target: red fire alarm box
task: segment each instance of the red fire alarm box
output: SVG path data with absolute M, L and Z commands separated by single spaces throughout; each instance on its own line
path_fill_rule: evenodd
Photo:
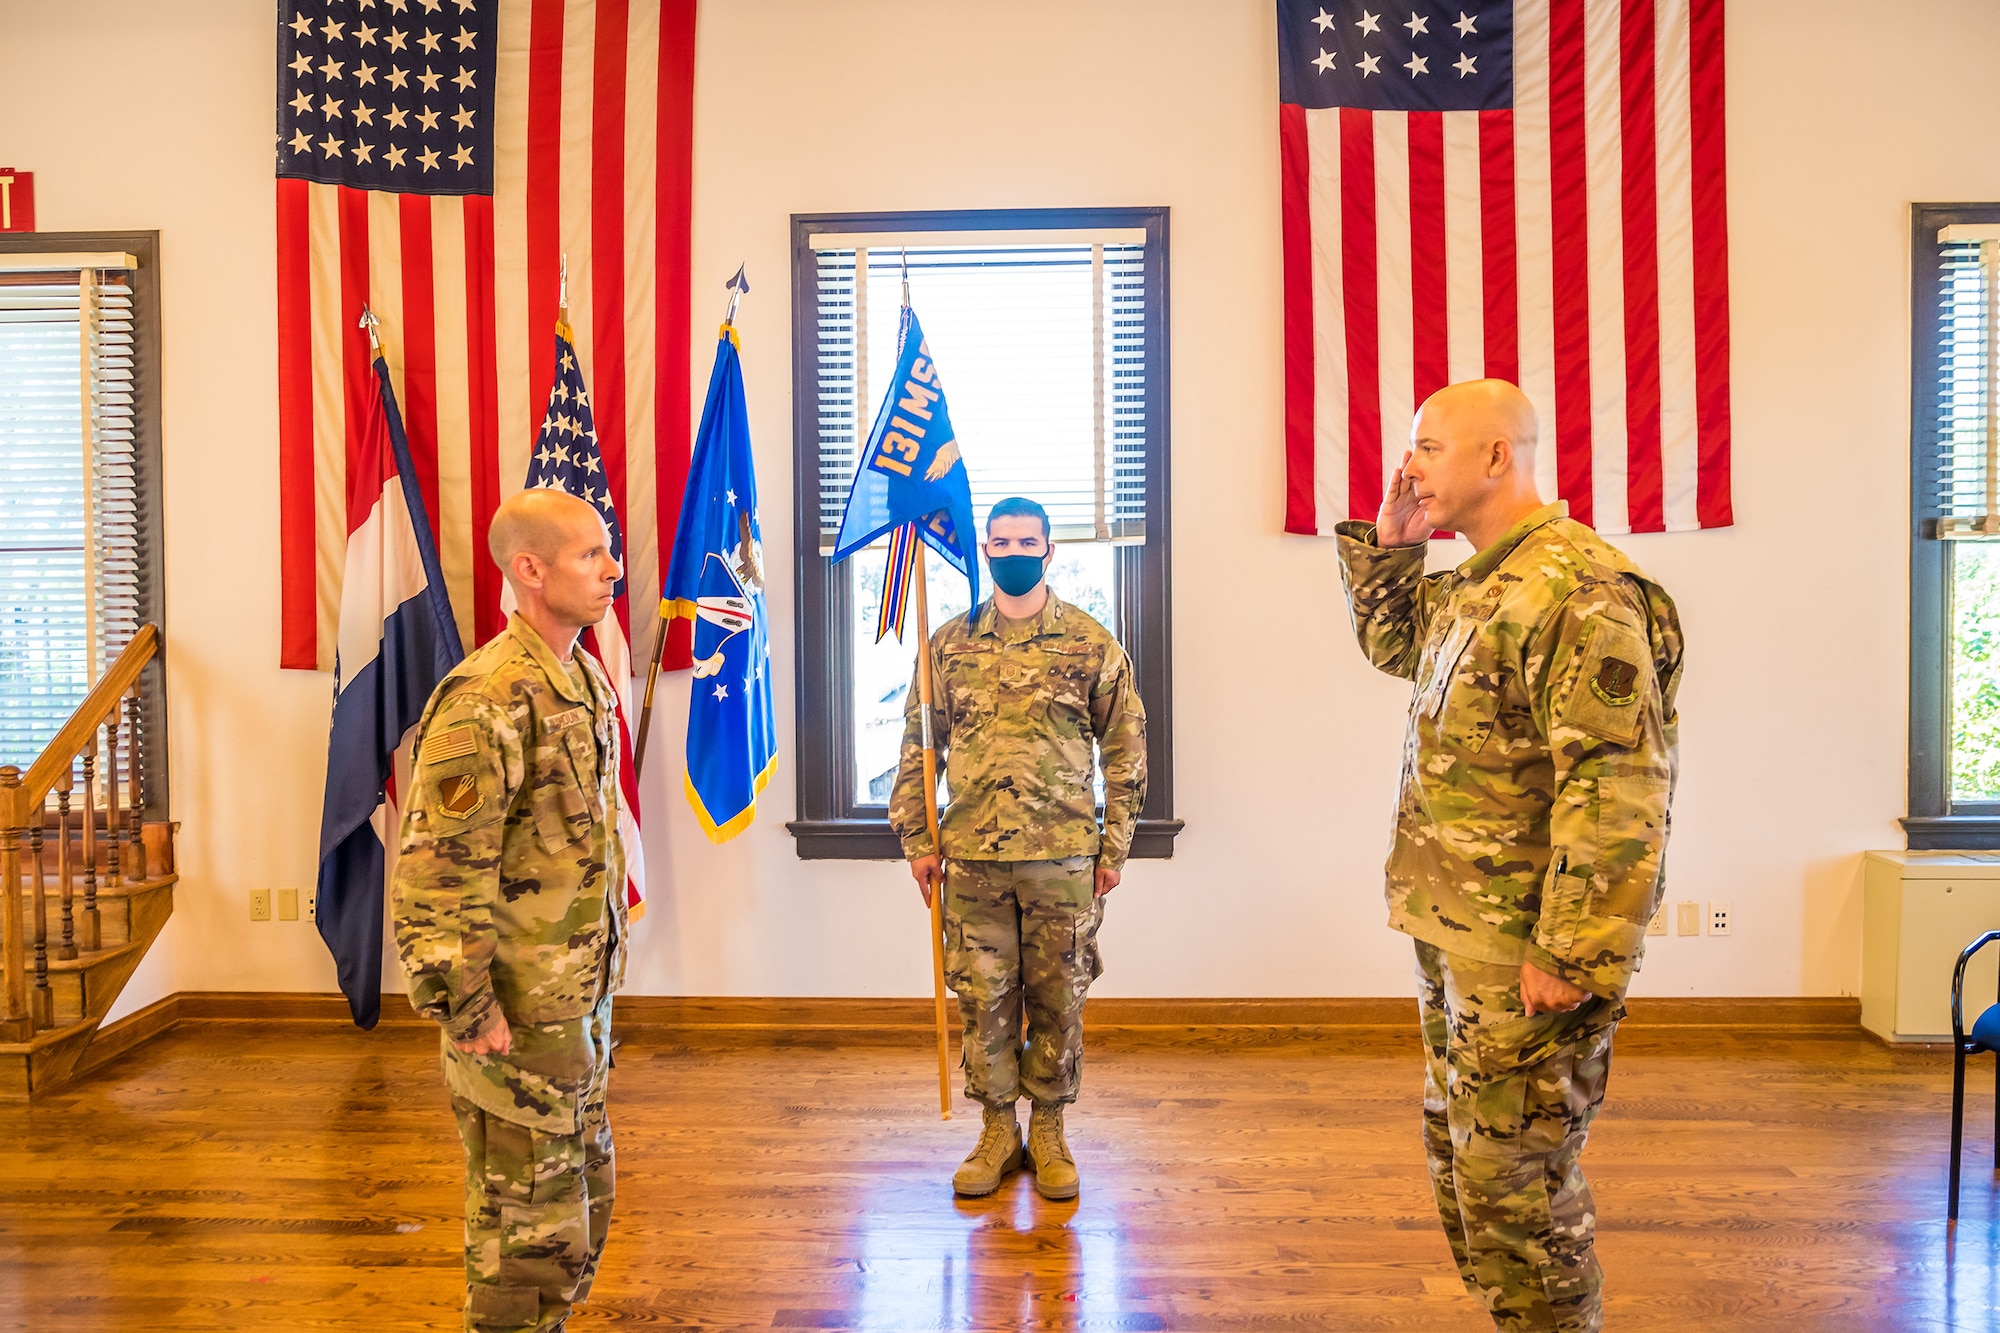
M 33 174 L 28 172 L 17 171 L 9 167 L 0 167 L 0 232 L 31 232 L 35 230 L 34 212 Z

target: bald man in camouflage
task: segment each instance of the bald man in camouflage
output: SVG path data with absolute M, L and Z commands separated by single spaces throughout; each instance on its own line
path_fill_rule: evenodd
M 1380 670 L 1415 682 L 1404 745 L 1394 842 L 1387 868 L 1390 925 L 1414 937 L 1427 1068 L 1423 1129 L 1436 1201 L 1461 1277 L 1503 1330 L 1595 1330 L 1601 1327 L 1601 1272 L 1593 1252 L 1595 1207 L 1579 1163 L 1589 1125 L 1604 1097 L 1615 1026 L 1662 892 L 1661 862 L 1676 771 L 1681 634 L 1673 600 L 1630 560 L 1535 489 L 1536 416 L 1516 386 L 1491 379 L 1450 386 L 1426 400 L 1375 523 L 1340 523 L 1337 549 L 1354 627 L 1364 653 Z M 1426 544 L 1436 528 L 1463 533 L 1478 553 L 1451 571 L 1425 575 Z
M 615 1166 L 606 1103 L 612 994 L 622 982 L 627 927 L 624 858 L 618 832 L 618 737 L 611 685 L 599 663 L 575 644 L 580 631 L 606 615 L 620 571 L 602 521 L 590 504 L 558 491 L 528 489 L 502 503 L 491 526 L 489 547 L 520 607 L 500 634 L 466 658 L 437 688 L 422 718 L 391 902 L 396 939 L 415 1009 L 441 1025 L 444 1074 L 466 1153 L 466 1330 L 560 1330 L 574 1303 L 585 1300 L 602 1254 L 612 1209 Z

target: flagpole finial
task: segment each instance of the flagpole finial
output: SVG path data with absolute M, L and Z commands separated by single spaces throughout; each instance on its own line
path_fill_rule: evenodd
M 371 307 L 364 303 L 357 326 L 366 331 L 368 337 L 371 353 L 380 354 L 382 347 L 379 331 L 380 320 L 373 312 Z
M 724 285 L 730 293 L 730 300 L 723 323 L 725 328 L 732 327 L 741 296 L 750 290 L 747 280 L 747 263 L 739 265 L 738 271 Z

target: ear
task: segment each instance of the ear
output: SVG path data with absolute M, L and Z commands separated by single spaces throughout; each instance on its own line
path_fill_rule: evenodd
M 1490 446 L 1491 454 L 1487 471 L 1489 477 L 1497 479 L 1508 475 L 1514 468 L 1514 450 L 1511 442 L 1504 436 L 1493 440 Z
M 533 587 L 540 587 L 544 579 L 545 572 L 540 558 L 531 552 L 524 551 L 516 553 L 511 562 L 511 570 L 517 582 L 524 586 Z

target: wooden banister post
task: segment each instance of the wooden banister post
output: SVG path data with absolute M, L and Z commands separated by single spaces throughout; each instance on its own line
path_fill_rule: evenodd
M 120 838 L 124 830 L 123 821 L 120 817 L 119 792 L 119 710 L 114 706 L 104 725 L 105 745 L 104 787 L 105 791 L 105 864 L 104 885 L 117 887 L 122 881 Z
M 17 807 L 22 783 L 19 769 L 13 766 L 0 767 L 0 894 L 5 894 L 0 913 L 0 953 L 4 953 L 4 994 L 0 996 L 0 1041 L 27 1041 L 32 1035 L 32 1020 L 28 1011 L 22 912 L 21 854 L 23 832 Z
M 56 957 L 61 960 L 74 960 L 78 954 L 73 913 L 73 887 L 75 870 L 71 855 L 70 824 L 70 797 L 74 782 L 73 769 L 66 769 L 57 780 L 56 788 L 58 799 L 58 873 L 61 919 L 60 941 L 56 949 Z
M 43 857 L 44 845 L 43 809 L 37 808 L 35 821 L 28 831 L 28 847 L 33 866 L 32 925 L 34 948 L 34 980 L 30 998 L 31 1025 L 37 1032 L 54 1026 L 54 1008 L 48 973 L 48 921 Z
M 128 849 L 128 874 L 134 881 L 144 881 L 148 876 L 148 864 L 144 841 L 143 824 L 145 803 L 143 777 L 144 770 L 141 737 L 141 699 L 136 683 L 125 698 L 128 768 L 129 778 L 127 796 Z
M 96 764 L 95 739 L 93 732 L 91 747 L 82 754 L 83 780 L 82 836 L 81 850 L 84 879 L 84 905 L 77 924 L 77 940 L 79 948 L 87 953 L 101 948 L 101 924 L 96 902 L 97 873 L 95 776 Z

